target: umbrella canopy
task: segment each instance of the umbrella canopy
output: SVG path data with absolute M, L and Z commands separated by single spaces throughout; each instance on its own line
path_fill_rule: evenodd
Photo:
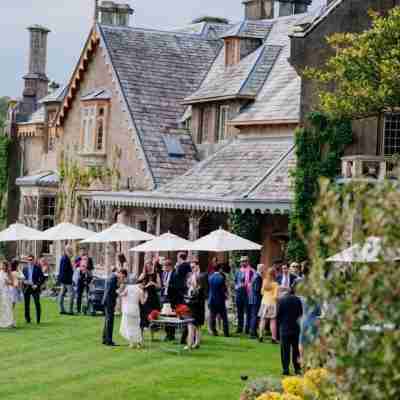
M 400 254 L 400 250 L 395 250 L 389 249 L 384 251 L 382 244 L 382 239 L 378 237 L 368 237 L 363 245 L 360 244 L 356 244 L 333 256 L 326 260 L 329 262 L 346 263 L 373 263 L 378 262 L 382 260 L 387 261 L 394 261 L 399 259 Z
M 140 252 L 163 252 L 176 251 L 189 250 L 189 248 L 193 243 L 169 232 L 148 242 L 133 248 L 129 251 Z
M 150 234 L 128 226 L 120 223 L 116 223 L 109 228 L 99 233 L 94 234 L 81 242 L 82 243 L 99 243 L 122 242 L 147 241 L 151 240 L 156 237 Z
M 256 250 L 258 251 L 262 249 L 262 246 L 258 244 L 253 242 L 231 233 L 222 229 L 219 229 L 215 231 L 192 243 L 190 249 L 190 250 L 197 251 L 223 252 L 228 251 L 245 251 Z
M 73 240 L 78 240 L 85 239 L 93 235 L 94 232 L 78 226 L 74 225 L 70 223 L 61 223 L 56 226 L 44 231 L 42 235 L 43 239 L 42 240 L 52 241 Z
M 6 229 L 0 232 L 0 242 L 28 241 L 39 241 L 43 240 L 43 232 L 37 230 L 24 225 L 19 223 L 16 223 L 11 225 Z

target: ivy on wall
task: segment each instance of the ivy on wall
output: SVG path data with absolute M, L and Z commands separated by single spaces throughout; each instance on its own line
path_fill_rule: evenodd
M 296 132 L 296 155 L 297 161 L 296 168 L 293 172 L 295 197 L 293 208 L 290 219 L 289 230 L 290 239 L 288 249 L 288 256 L 290 260 L 302 261 L 308 258 L 306 243 L 307 237 L 312 228 L 312 215 L 319 193 L 319 180 L 322 176 L 331 180 L 337 177 L 340 170 L 341 158 L 343 156 L 345 147 L 352 143 L 352 128 L 350 120 L 333 120 L 318 112 L 314 112 L 307 115 L 311 128 L 299 128 Z
M 9 151 L 10 141 L 7 136 L 0 135 L 0 225 L 3 226 L 6 221 L 7 199 L 6 195 L 8 190 L 8 178 L 9 176 L 8 171 Z
M 260 243 L 262 239 L 261 236 L 261 225 L 262 219 L 259 215 L 248 212 L 243 213 L 238 211 L 231 214 L 229 220 L 230 229 L 232 233 L 257 243 Z M 234 252 L 232 256 L 231 263 L 233 267 L 239 266 L 240 260 L 240 256 L 244 254 L 249 256 L 251 264 L 255 267 L 259 263 L 260 259 L 260 252 Z

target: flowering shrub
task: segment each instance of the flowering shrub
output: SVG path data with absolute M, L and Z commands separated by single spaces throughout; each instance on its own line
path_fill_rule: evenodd
M 282 386 L 281 382 L 279 378 L 269 377 L 263 377 L 250 382 L 247 384 L 241 395 L 241 400 L 255 400 L 261 395 L 268 392 L 278 392 L 282 391 Z
M 283 393 L 270 389 L 256 398 L 256 400 L 326 400 L 322 395 L 326 388 L 330 388 L 329 377 L 329 372 L 325 369 L 320 368 L 318 369 L 309 370 L 304 377 L 287 377 L 282 380 Z

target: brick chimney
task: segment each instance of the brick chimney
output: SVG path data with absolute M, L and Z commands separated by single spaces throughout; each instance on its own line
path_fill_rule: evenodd
M 120 4 L 113 1 L 102 1 L 102 3 L 98 6 L 97 11 L 98 20 L 99 20 L 101 24 L 119 26 L 129 26 L 130 18 L 134 11 L 128 3 Z
M 47 53 L 47 37 L 50 30 L 39 25 L 35 25 L 28 27 L 30 34 L 29 68 L 28 74 L 23 77 L 25 84 L 23 94 L 23 113 L 31 113 L 35 111 L 37 107 L 37 102 L 48 94 L 48 86 L 49 80 L 46 75 Z

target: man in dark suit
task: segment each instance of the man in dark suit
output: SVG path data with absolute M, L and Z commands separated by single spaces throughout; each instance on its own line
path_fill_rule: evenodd
M 34 264 L 34 259 L 33 255 L 28 255 L 28 264 L 23 269 L 24 281 L 23 290 L 24 294 L 25 312 L 25 319 L 27 323 L 31 323 L 30 310 L 30 299 L 32 295 L 35 304 L 36 312 L 36 319 L 38 324 L 40 324 L 41 316 L 41 311 L 40 296 L 41 286 L 45 279 L 44 275 L 41 269 L 38 265 Z
M 172 308 L 176 307 L 176 293 L 174 285 L 175 277 L 176 272 L 173 269 L 173 265 L 170 259 L 165 259 L 163 262 L 161 277 L 161 287 L 160 300 L 162 305 L 167 304 L 171 304 Z M 166 335 L 165 340 L 169 341 L 173 341 L 175 338 L 175 329 L 171 327 L 165 327 Z
M 223 322 L 223 328 L 225 337 L 229 337 L 229 325 L 226 304 L 227 292 L 226 281 L 224 277 L 221 272 L 222 268 L 221 264 L 216 267 L 216 271 L 209 278 L 209 290 L 208 303 L 210 315 L 210 327 L 213 335 L 218 336 L 216 325 L 216 319 L 219 314 Z
M 301 300 L 295 295 L 295 284 L 278 302 L 278 307 L 277 318 L 280 331 L 281 353 L 281 358 L 284 375 L 289 375 L 290 358 L 292 354 L 292 362 L 296 374 L 301 374 L 301 367 L 299 361 L 299 339 L 300 331 L 299 320 L 301 317 L 303 312 Z
M 178 258 L 176 266 L 175 271 L 173 282 L 176 298 L 175 300 L 177 305 L 184 304 L 184 299 L 187 289 L 187 280 L 188 276 L 192 271 L 191 266 L 187 259 L 187 253 L 182 252 L 178 254 Z
M 113 336 L 114 322 L 115 310 L 118 293 L 117 292 L 119 284 L 119 280 L 121 281 L 128 278 L 128 274 L 127 270 L 123 269 L 118 272 L 112 272 L 111 276 L 107 279 L 106 284 L 103 300 L 103 304 L 105 312 L 105 320 L 103 332 L 103 339 L 102 343 L 107 346 L 117 346 L 113 341 Z
M 278 276 L 276 280 L 280 287 L 282 292 L 287 291 L 289 291 L 290 288 L 292 288 L 298 278 L 296 275 L 290 273 L 289 270 L 288 264 L 284 263 L 281 268 L 282 273 Z
M 262 290 L 263 279 L 262 275 L 265 268 L 263 264 L 258 264 L 257 271 L 254 275 L 251 284 L 251 292 L 249 296 L 250 316 L 250 337 L 256 340 L 257 336 L 258 314 L 261 306 L 262 298 L 261 290 Z
M 61 286 L 61 292 L 60 290 L 59 300 L 60 314 L 67 314 L 65 310 L 64 303 L 66 294 L 68 293 L 70 297 L 69 310 L 68 314 L 73 315 L 74 296 L 73 289 L 73 269 L 71 261 L 72 253 L 72 247 L 68 245 L 64 248 L 64 253 L 60 260 L 60 264 L 58 278 L 58 282 Z

